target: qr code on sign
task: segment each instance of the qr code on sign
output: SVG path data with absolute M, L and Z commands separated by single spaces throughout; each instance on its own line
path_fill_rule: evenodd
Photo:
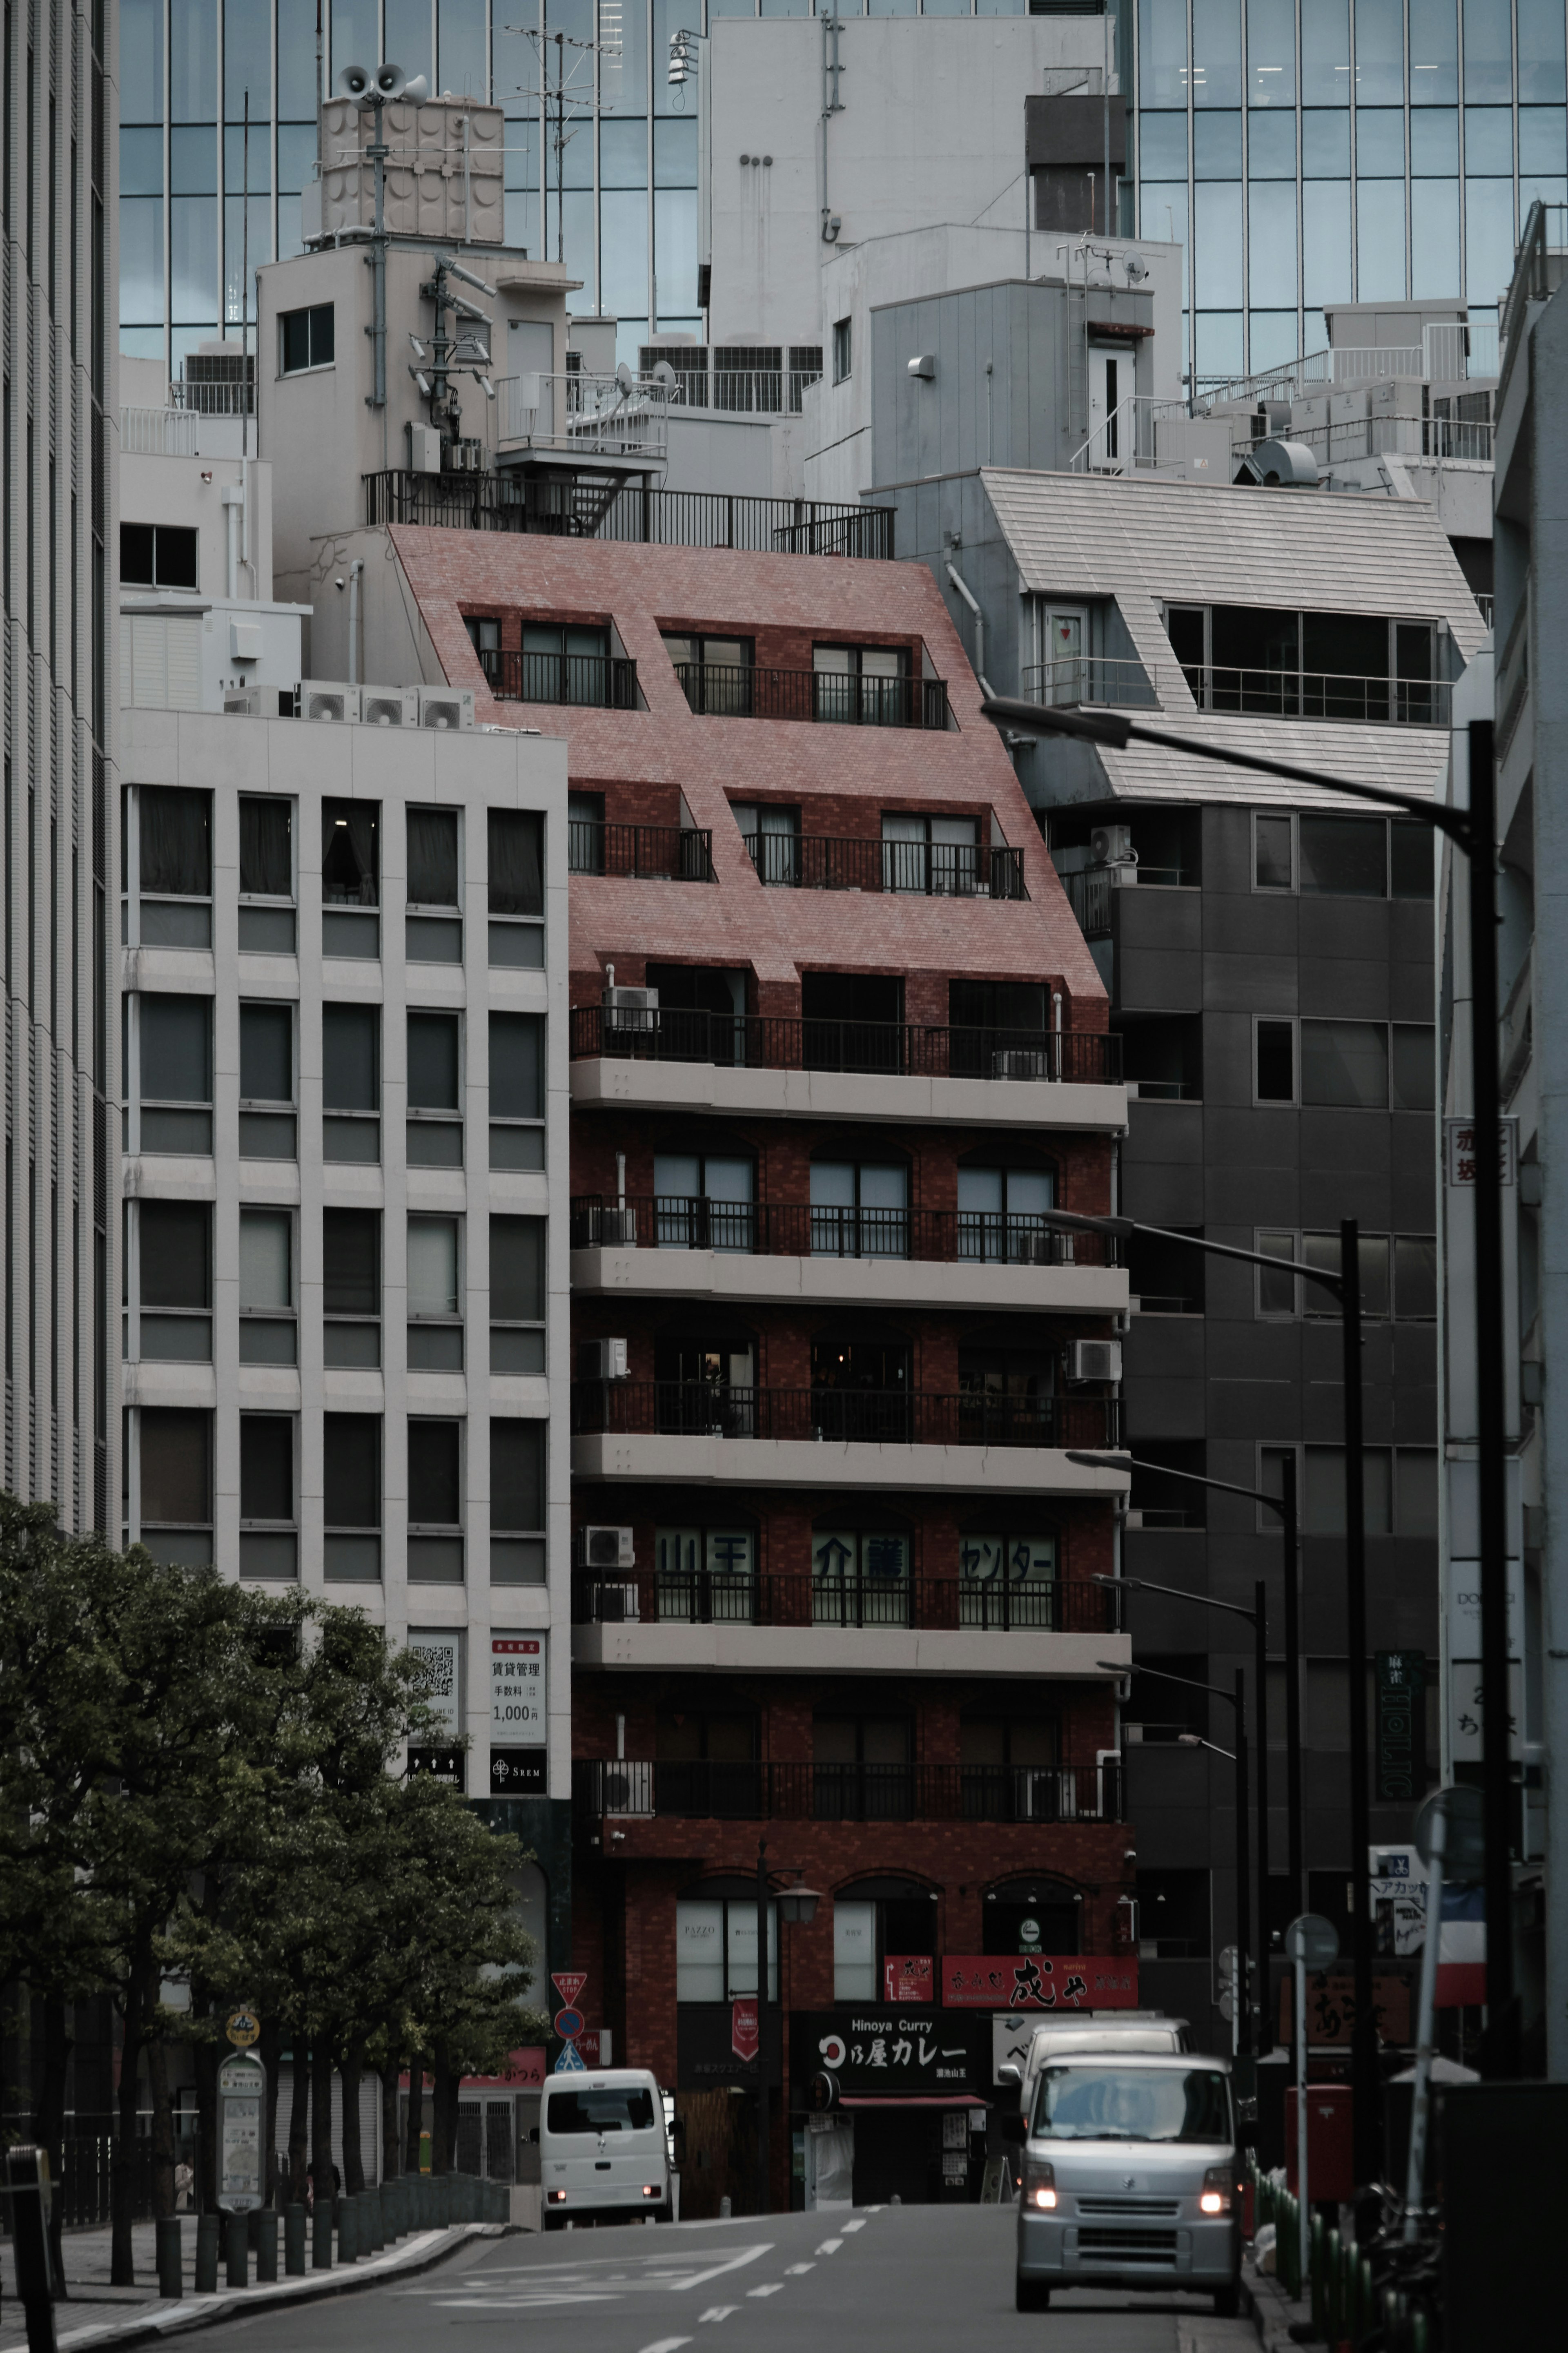
M 455 1696 L 456 1648 L 449 1643 L 424 1644 L 416 1642 L 409 1645 L 411 1652 L 421 1667 L 429 1694 L 437 1699 Z

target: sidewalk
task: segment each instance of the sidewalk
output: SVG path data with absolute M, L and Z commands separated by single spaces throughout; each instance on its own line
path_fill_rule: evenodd
M 196 2295 L 194 2289 L 196 2217 L 181 2216 L 184 2277 L 191 2285 L 181 2301 L 161 2298 L 157 2292 L 153 2224 L 133 2225 L 133 2253 L 138 2285 L 129 2288 L 110 2285 L 110 2235 L 107 2229 L 66 2232 L 63 2248 L 68 2300 L 55 2306 L 57 2341 L 61 2348 L 118 2348 L 200 2327 L 246 2312 L 348 2292 L 429 2268 L 469 2239 L 508 2236 L 513 2224 L 468 2223 L 413 2233 L 376 2255 L 269 2284 Z M 9 2239 L 0 2244 L 0 2279 L 5 2301 L 0 2309 L 0 2353 L 15 2353 L 26 2343 L 24 2315 L 16 2298 L 14 2248 Z
M 1264 2353 L 1299 2353 L 1299 2343 L 1289 2335 L 1290 2324 L 1310 2321 L 1310 2302 L 1290 2300 L 1282 2283 L 1258 2271 L 1249 2250 L 1244 2253 L 1241 2283 L 1243 2306 L 1255 2325 Z

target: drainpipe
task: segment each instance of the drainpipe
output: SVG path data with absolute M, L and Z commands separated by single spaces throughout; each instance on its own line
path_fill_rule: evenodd
M 958 594 L 973 617 L 975 645 L 974 670 L 978 681 L 988 699 L 994 699 L 992 688 L 985 676 L 984 628 L 984 617 L 980 606 L 951 561 L 945 565 L 948 575 Z
M 363 560 L 355 560 L 349 569 L 349 626 L 350 638 L 348 670 L 348 682 L 351 686 L 358 683 L 358 630 L 360 597 L 359 582 L 364 567 Z
M 231 483 L 224 485 L 221 495 L 226 524 L 226 595 L 230 602 L 237 601 L 238 596 L 239 542 L 239 528 L 245 493 L 244 486 Z

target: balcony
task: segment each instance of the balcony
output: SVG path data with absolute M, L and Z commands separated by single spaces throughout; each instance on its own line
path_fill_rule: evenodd
M 641 708 L 635 659 L 622 656 L 603 657 L 521 650 L 514 649 L 479 649 L 479 657 L 489 690 L 496 701 L 630 711 Z
M 532 478 L 482 471 L 436 474 L 395 469 L 363 475 L 364 522 L 372 529 L 398 524 L 590 539 L 605 542 L 891 560 L 894 554 L 894 510 L 826 501 L 650 489 L 644 484 Z M 583 452 L 584 467 L 592 468 L 592 454 Z
M 1120 1039 L 1108 1032 L 991 1029 L 769 1016 L 716 1014 L 701 1010 L 590 1007 L 573 1008 L 570 1051 L 573 1060 L 601 1058 L 711 1064 L 722 1068 L 974 1080 L 1111 1085 L 1120 1084 Z
M 580 1571 L 573 1578 L 573 1624 L 668 1624 L 954 1631 L 1115 1634 L 1121 1630 L 1123 1594 L 1120 1585 L 1050 1577 L 1001 1580 L 963 1577 L 917 1579 L 898 1576 L 880 1580 L 848 1577 L 755 1577 L 699 1570 L 689 1575 L 643 1574 L 612 1578 Z
M 897 1308 L 920 1303 L 941 1308 L 1114 1314 L 1128 1306 L 1127 1279 L 1115 1239 L 1052 1229 L 1040 1218 L 918 1209 L 851 1209 L 801 1203 L 744 1203 L 662 1196 L 612 1202 L 594 1194 L 573 1200 L 570 1226 L 573 1288 L 674 1301 L 703 1297 Z
M 946 731 L 951 725 L 945 681 L 934 679 L 878 676 L 809 669 L 679 661 L 672 665 L 691 712 L 702 715 Z
M 720 1763 L 578 1759 L 574 1766 L 574 1810 L 578 1821 L 679 1820 L 825 1821 L 961 1821 L 1013 1823 L 1120 1822 L 1123 1813 L 1122 1776 L 1118 1763 L 1031 1767 L 756 1762 Z
M 573 874 L 627 879 L 712 882 L 716 880 L 712 863 L 710 829 L 600 823 L 574 818 L 568 821 L 568 871 Z
M 580 1380 L 572 1387 L 573 1434 L 690 1438 L 856 1446 L 993 1450 L 1115 1447 L 1119 1441 L 1120 1405 L 1116 1398 L 1081 1397 L 1011 1398 L 999 1393 L 739 1387 L 689 1381 Z
M 949 844 L 750 832 L 742 837 L 763 886 L 949 897 L 1028 901 L 1021 850 L 979 844 Z
M 565 455 L 662 468 L 668 455 L 668 417 L 671 396 L 663 385 L 575 372 L 563 375 L 532 371 L 496 381 L 500 445 L 508 453 Z
M 1452 685 L 1445 681 L 1251 669 L 1212 664 L 1146 665 L 1136 660 L 1081 656 L 1029 667 L 1024 671 L 1025 697 L 1043 704 L 1065 707 L 1089 705 L 1138 710 L 1182 710 L 1185 704 L 1183 684 L 1200 712 L 1304 720 L 1446 728 L 1450 724 Z

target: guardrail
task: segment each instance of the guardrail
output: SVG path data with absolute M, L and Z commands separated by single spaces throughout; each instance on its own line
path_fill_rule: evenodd
M 617 543 L 891 559 L 895 553 L 893 509 L 804 500 L 658 490 L 635 481 L 617 488 L 563 480 L 526 480 L 508 473 L 427 473 L 401 469 L 364 474 L 364 521 L 372 529 L 399 524 L 587 538 Z
M 607 824 L 575 818 L 568 820 L 568 871 L 574 874 L 708 882 L 716 881 L 712 861 L 710 828 Z
M 1120 1821 L 1123 1812 L 1122 1774 L 1118 1764 L 970 1768 L 925 1765 L 848 1765 L 801 1763 L 578 1759 L 574 1764 L 574 1807 L 580 1819 L 787 1820 L 804 1821 Z
M 173 405 L 163 408 L 137 406 L 122 406 L 120 412 L 121 454 L 189 458 L 198 454 L 198 417 L 196 412 Z
M 478 656 L 493 699 L 563 706 L 632 710 L 639 707 L 636 659 L 623 656 L 593 656 L 482 647 Z
M 662 463 L 667 456 L 670 393 L 658 383 L 572 372 L 564 375 L 524 373 L 497 380 L 500 441 L 591 456 L 608 456 Z
M 1004 1029 L 712 1013 L 701 1010 L 587 1006 L 572 1008 L 569 1054 L 573 1060 L 603 1058 L 711 1063 L 723 1067 L 816 1070 L 855 1073 L 1048 1082 L 1121 1083 L 1121 1039 L 1109 1032 Z
M 678 661 L 672 665 L 690 709 L 698 714 L 944 731 L 950 724 L 945 681 L 921 678 L 874 676 L 803 669 Z
M 1133 708 L 1160 709 L 1157 690 L 1144 663 L 1133 659 L 1080 655 L 1026 667 L 1022 674 L 1025 697 L 1047 705 L 1099 704 Z
M 570 1202 L 572 1248 L 692 1249 L 731 1254 L 901 1260 L 912 1261 L 1046 1267 L 1119 1265 L 1121 1246 L 1114 1236 L 1054 1228 L 1037 1216 L 996 1212 L 848 1208 L 811 1203 L 743 1202 L 670 1196 L 637 1198 L 613 1202 L 598 1195 L 583 1195 Z
M 742 839 L 762 881 L 766 887 L 889 892 L 919 895 L 1028 900 L 1021 850 L 982 844 L 937 843 L 775 833 L 744 833 Z
M 646 1574 L 616 1578 L 578 1571 L 572 1586 L 574 1623 L 648 1622 L 795 1627 L 824 1624 L 844 1628 L 1115 1632 L 1121 1629 L 1121 1588 L 1080 1579 L 1028 1578 L 1007 1581 L 963 1577 L 941 1579 L 760 1577 L 701 1571 L 681 1576 Z
M 1023 1448 L 1110 1448 L 1119 1444 L 1120 1402 L 1115 1398 L 1047 1395 L 1033 1398 L 975 1391 L 947 1392 L 745 1387 L 685 1380 L 585 1380 L 574 1382 L 570 1402 L 574 1434 L 698 1436 L 754 1440 Z

